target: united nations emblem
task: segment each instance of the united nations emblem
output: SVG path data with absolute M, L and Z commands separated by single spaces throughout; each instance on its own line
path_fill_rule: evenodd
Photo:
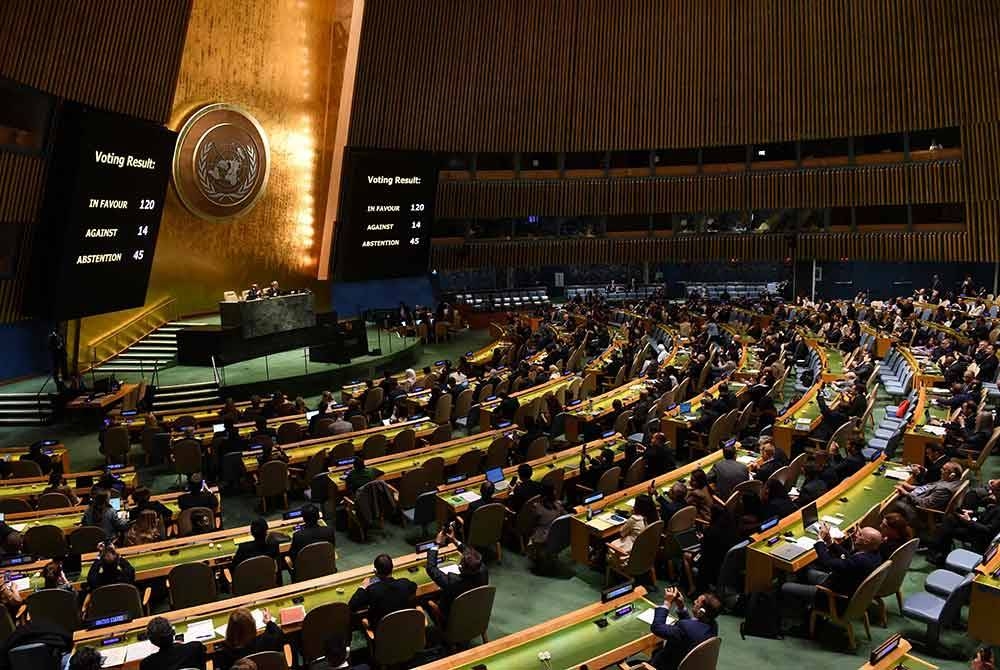
M 181 201 L 192 213 L 207 219 L 220 219 L 240 215 L 251 209 L 266 187 L 270 160 L 267 138 L 257 120 L 244 109 L 219 102 L 198 109 L 187 118 L 180 130 L 173 163 L 174 186 Z

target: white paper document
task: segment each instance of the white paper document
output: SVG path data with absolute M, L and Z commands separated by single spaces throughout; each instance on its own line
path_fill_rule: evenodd
M 906 469 L 898 468 L 893 469 L 889 469 L 884 473 L 887 478 L 889 478 L 901 481 L 905 481 L 909 479 L 911 475 L 910 471 Z
M 158 648 L 148 640 L 143 640 L 128 645 L 125 649 L 125 662 L 130 662 L 139 661 L 158 651 Z
M 185 634 L 185 642 L 196 641 L 207 641 L 215 638 L 215 632 L 212 620 L 209 619 L 188 624 Z
M 99 652 L 102 658 L 102 667 L 118 667 L 125 663 L 126 652 L 127 646 L 102 648 Z

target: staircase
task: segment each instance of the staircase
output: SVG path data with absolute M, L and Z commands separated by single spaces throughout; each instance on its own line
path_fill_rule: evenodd
M 161 412 L 181 410 L 186 408 L 217 403 L 221 401 L 220 387 L 216 381 L 156 387 L 153 403 L 153 412 Z
M 56 394 L 46 393 L 0 393 L 0 426 L 36 426 L 47 425 L 51 423 L 54 415 Z
M 184 327 L 204 324 L 173 321 L 159 327 L 116 356 L 98 365 L 96 369 L 101 372 L 112 373 L 139 373 L 150 376 L 154 370 L 161 370 L 175 365 L 177 361 L 176 333 Z

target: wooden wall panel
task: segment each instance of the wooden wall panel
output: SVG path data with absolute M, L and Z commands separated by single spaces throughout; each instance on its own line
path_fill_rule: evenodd
M 0 3 L 0 75 L 57 96 L 160 123 L 168 121 L 193 0 L 88 0 L 84 3 L 61 0 L 5 0 Z M 43 158 L 0 152 L 0 223 L 12 222 L 26 225 L 16 277 L 0 281 L 0 323 L 22 319 L 21 309 L 32 245 L 45 243 L 32 237 L 43 193 L 45 166 Z
M 437 216 L 444 219 L 521 217 L 534 214 L 556 216 L 715 212 L 750 209 L 816 208 L 866 205 L 897 205 L 909 202 L 926 203 L 962 202 L 965 194 L 962 166 L 957 160 L 898 165 L 758 172 L 683 177 L 614 178 L 504 181 L 439 181 Z
M 106 109 L 164 123 L 169 115 L 177 71 L 179 67 L 192 0 L 88 0 L 84 2 L 67 2 L 63 0 L 5 0 L 0 6 L 0 21 L 4 39 L 0 40 L 0 74 L 59 96 L 81 101 Z
M 878 165 L 856 170 L 752 174 L 730 179 L 619 181 L 592 180 L 571 186 L 442 186 L 443 213 L 489 212 L 499 216 L 558 211 L 565 214 L 629 213 L 647 206 L 653 211 L 724 210 L 745 198 L 747 207 L 917 203 L 964 200 L 969 220 L 967 240 L 957 246 L 954 238 L 924 237 L 904 248 L 924 255 L 940 242 L 942 256 L 960 250 L 979 260 L 1000 256 L 1000 220 L 993 214 L 1000 177 L 1000 4 L 993 0 L 617 0 L 482 0 L 472 4 L 445 0 L 368 0 L 350 142 L 354 145 L 457 151 L 593 151 L 724 146 L 853 136 L 951 126 L 961 126 L 966 162 L 887 169 Z

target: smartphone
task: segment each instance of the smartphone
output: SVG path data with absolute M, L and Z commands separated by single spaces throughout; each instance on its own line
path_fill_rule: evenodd
M 297 596 L 292 598 L 293 605 L 294 604 L 301 604 L 305 601 L 303 596 Z

